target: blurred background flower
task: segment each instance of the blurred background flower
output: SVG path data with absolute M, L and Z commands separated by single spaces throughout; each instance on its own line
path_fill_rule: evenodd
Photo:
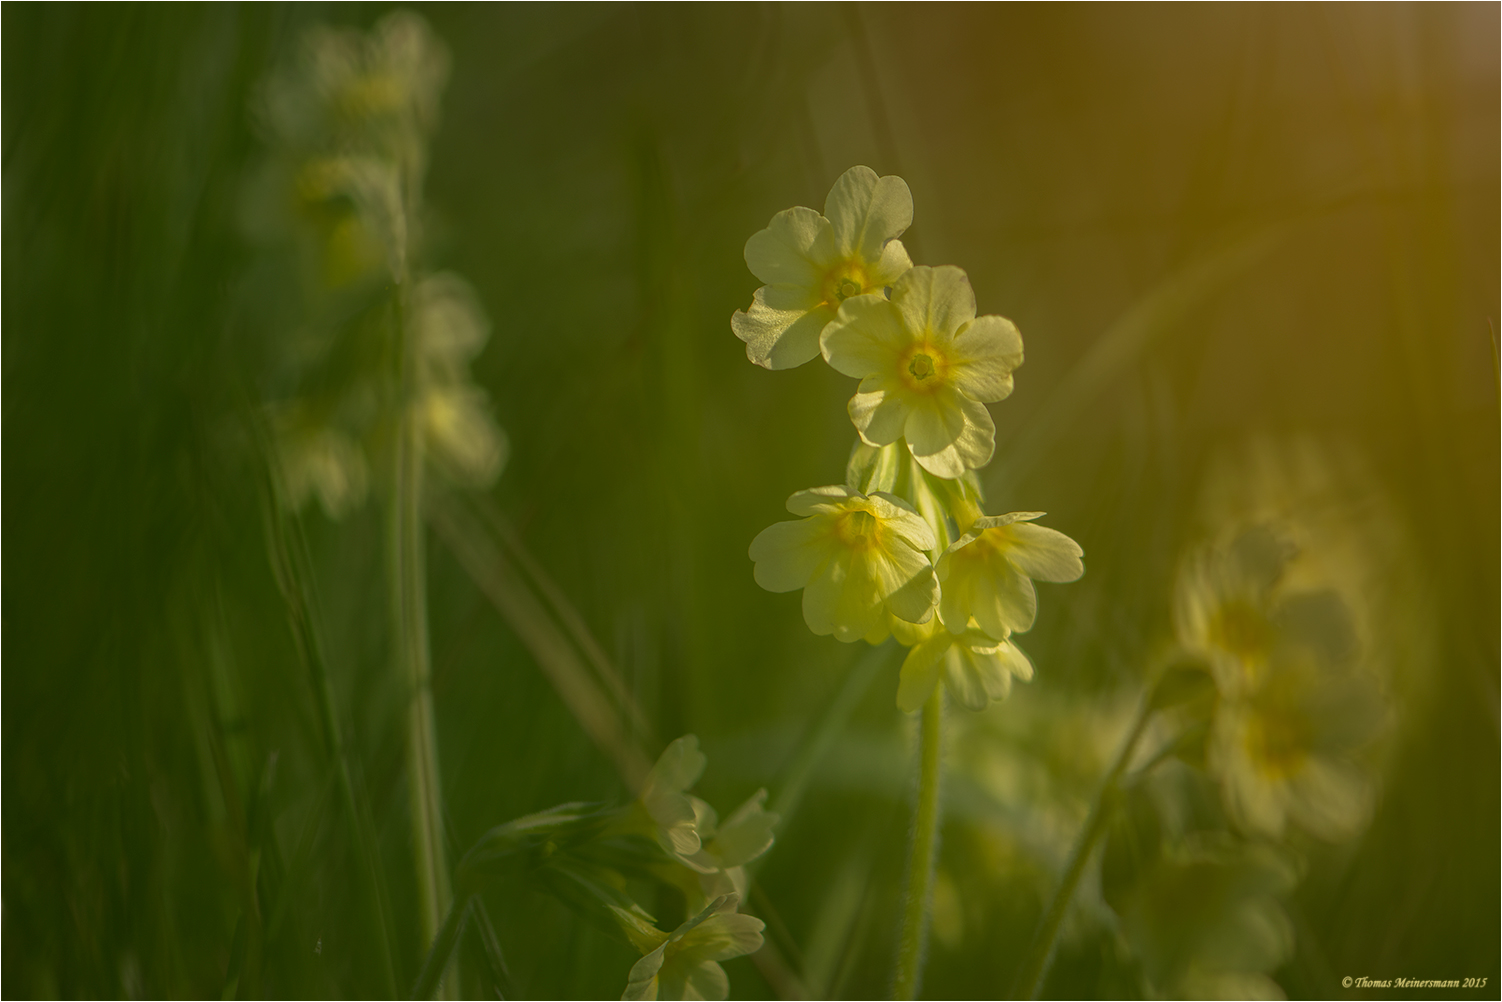
M 406 992 L 421 964 L 403 770 L 405 686 L 390 673 L 380 516 L 355 488 L 380 399 L 309 373 L 362 370 L 360 345 L 330 336 L 394 270 L 381 162 L 423 135 L 426 213 L 409 239 L 433 273 L 463 274 L 491 338 L 459 322 L 441 356 L 467 363 L 471 389 L 440 401 L 432 429 L 458 427 L 486 401 L 511 445 L 503 476 L 434 504 L 427 576 L 445 835 L 453 859 L 496 824 L 573 799 L 628 802 L 668 736 L 696 732 L 714 765 L 697 794 L 729 806 L 767 788 L 778 843 L 751 865 L 744 912 L 766 923 L 761 951 L 722 962 L 732 997 L 875 997 L 888 991 L 911 790 L 910 723 L 893 710 L 899 651 L 812 635 L 793 595 L 760 590 L 746 549 L 794 490 L 835 479 L 850 450 L 849 380 L 821 364 L 771 374 L 751 364 L 726 320 L 760 285 L 742 260 L 745 240 L 788 204 L 816 205 L 851 164 L 906 179 L 916 211 L 901 243 L 917 264 L 963 264 L 981 309 L 1014 319 L 1028 349 L 1011 397 L 993 410 L 997 456 L 981 475 L 989 511 L 1037 508 L 1090 555 L 1090 574 L 1044 591 L 1026 647 L 1038 676 L 983 712 L 953 714 L 927 995 L 950 998 L 1004 994 L 1150 680 L 1177 643 L 1173 609 L 1184 555 L 1265 525 L 1288 544 L 1270 609 L 1302 594 L 1334 594 L 1347 614 L 1352 654 L 1328 663 L 1380 697 L 1382 728 L 1320 738 L 1370 784 L 1338 838 L 1265 783 L 1249 802 L 1214 741 L 1178 743 L 1195 707 L 1155 715 L 1125 776 L 1122 811 L 1148 835 L 1109 833 L 1081 883 L 1041 992 L 1052 997 L 1235 993 L 1337 996 L 1341 976 L 1377 970 L 1498 977 L 1498 375 L 1498 9 L 1493 5 L 978 6 L 434 7 L 421 15 L 449 55 L 441 65 L 413 57 L 414 23 L 383 7 L 4 7 L 4 446 L 3 986 L 13 996 L 387 995 Z M 484 896 L 492 934 L 467 935 L 458 957 L 464 994 L 614 997 L 642 952 L 538 890 Z M 349 440 L 313 437 L 285 478 L 309 502 L 295 520 L 272 505 L 255 429 L 265 399 L 292 428 L 338 428 Z M 302 138 L 351 116 L 379 123 L 380 143 L 320 146 Z M 500 437 L 450 459 L 462 487 L 507 455 Z M 305 38 L 322 21 L 341 39 L 337 61 L 308 64 Z M 1282 805 L 1280 840 L 1243 810 L 1242 802 Z M 639 902 L 667 931 L 686 919 L 665 899 Z M 1214 913 L 1185 928 L 1178 901 Z M 266 168 L 268 137 L 291 152 Z

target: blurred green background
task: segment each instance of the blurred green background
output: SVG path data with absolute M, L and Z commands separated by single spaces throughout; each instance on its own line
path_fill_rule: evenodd
M 989 998 L 1004 995 L 1142 677 L 1169 639 L 1174 566 L 1204 525 L 1211 475 L 1258 442 L 1314 442 L 1392 545 L 1367 549 L 1397 722 L 1379 759 L 1383 791 L 1372 825 L 1351 844 L 1298 846 L 1304 878 L 1287 902 L 1299 944 L 1273 976 L 1290 997 L 1340 997 L 1347 976 L 1499 979 L 1498 509 L 1499 18 L 1497 5 L 817 5 L 444 5 L 420 9 L 454 58 L 430 166 L 431 261 L 472 281 L 495 327 L 473 369 L 511 440 L 511 459 L 488 498 L 580 616 L 645 710 L 649 757 L 677 734 L 697 733 L 710 760 L 701 794 L 724 810 L 765 785 L 786 814 L 752 900 L 778 956 L 730 961 L 731 997 L 878 997 L 888 990 L 911 796 L 910 724 L 893 706 L 899 653 L 810 635 L 795 596 L 758 590 L 745 549 L 794 491 L 841 480 L 853 433 L 844 409 L 853 384 L 819 362 L 778 374 L 750 366 L 728 323 L 758 284 L 741 261 L 743 241 L 783 207 L 813 205 L 853 163 L 907 178 L 917 207 L 906 242 L 916 262 L 966 267 L 982 310 L 1015 319 L 1028 350 L 1013 397 L 996 406 L 998 458 L 983 474 L 991 511 L 1040 510 L 1084 547 L 1088 572 L 1076 585 L 1043 587 L 1038 625 L 1024 640 L 1038 677 L 976 722 L 956 723 L 927 996 Z M 272 565 L 257 457 L 242 429 L 277 361 L 250 308 L 243 189 L 263 149 L 250 113 L 256 84 L 315 22 L 370 26 L 388 6 L 7 6 L 3 10 L 3 781 L 3 994 L 25 996 L 379 995 L 386 992 L 346 818 L 336 808 L 320 711 Z M 560 802 L 630 796 L 549 682 L 532 650 L 435 534 L 427 584 L 450 858 L 495 824 Z M 410 985 L 420 962 L 409 857 L 401 694 L 389 667 L 378 504 L 334 522 L 313 506 L 302 515 L 316 618 L 398 929 L 397 983 Z M 617 997 L 636 954 L 543 894 L 519 888 L 486 900 L 519 997 Z M 1143 990 L 1117 931 L 1083 904 L 1044 988 L 1050 997 L 1127 996 Z M 995 774 L 1043 769 L 1062 828 L 1039 830 L 1040 807 Z M 1025 726 L 1066 702 L 1080 733 Z

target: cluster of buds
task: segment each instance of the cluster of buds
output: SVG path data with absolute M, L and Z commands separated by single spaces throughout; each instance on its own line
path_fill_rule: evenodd
M 649 773 L 638 800 L 616 808 L 582 803 L 566 804 L 493 828 L 461 860 L 455 878 L 462 897 L 499 878 L 529 875 L 590 918 L 605 916 L 643 955 L 630 970 L 623 999 L 726 999 L 729 982 L 719 962 L 752 953 L 762 946 L 763 921 L 737 911 L 749 888 L 744 866 L 770 849 L 778 816 L 765 810 L 766 791 L 759 791 L 722 822 L 709 804 L 688 792 L 703 773 L 707 761 L 692 734 L 672 741 Z M 632 884 L 643 880 L 667 885 L 681 893 L 686 919 L 667 932 L 630 895 Z
M 1023 356 L 1021 336 L 1012 322 L 999 316 L 979 315 L 968 277 L 960 268 L 914 266 L 899 239 L 913 220 L 912 198 L 905 181 L 857 165 L 835 182 L 821 214 L 803 206 L 780 212 L 745 244 L 746 263 L 766 285 L 755 292 L 751 308 L 732 317 L 732 330 L 746 343 L 749 360 L 770 370 L 794 367 L 820 356 L 837 371 L 861 381 L 847 408 L 858 435 L 843 484 L 797 492 L 786 507 L 801 520 L 778 523 L 759 534 L 749 548 L 758 584 L 776 593 L 802 589 L 805 621 L 816 634 L 879 643 L 891 635 L 911 649 L 902 667 L 897 704 L 906 712 L 922 707 L 942 678 L 955 700 L 976 711 L 1007 694 L 1013 677 L 1030 680 L 1033 666 L 1011 637 L 1032 627 L 1037 610 L 1033 581 L 1073 582 L 1083 574 L 1082 549 L 1065 535 L 1036 524 L 1040 511 L 985 516 L 976 471 L 992 460 L 996 430 L 986 405 L 1008 397 Z

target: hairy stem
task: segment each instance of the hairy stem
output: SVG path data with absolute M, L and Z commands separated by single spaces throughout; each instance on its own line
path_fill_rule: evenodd
M 1036 994 L 1051 959 L 1055 940 L 1079 880 L 1096 844 L 1104 832 L 1111 813 L 1116 805 L 1119 782 L 1145 730 L 1153 709 L 1150 700 L 1144 699 L 1136 719 L 1116 760 L 1108 772 L 1074 849 L 1060 885 L 1041 922 L 1018 974 L 1012 995 L 1016 999 L 1032 999 Z
M 941 749 L 943 716 L 943 685 L 934 687 L 922 710 L 919 750 L 919 783 L 917 803 L 908 867 L 908 876 L 893 993 L 897 1000 L 915 999 L 919 993 L 931 909 L 933 877 L 940 818 Z

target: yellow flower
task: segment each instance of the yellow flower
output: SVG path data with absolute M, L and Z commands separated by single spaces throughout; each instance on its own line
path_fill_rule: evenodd
M 763 922 L 755 917 L 736 913 L 739 896 L 730 894 L 720 896 L 670 934 L 661 932 L 639 908 L 631 910 L 610 906 L 629 939 L 645 955 L 632 967 L 622 1000 L 724 1000 L 728 995 L 728 979 L 718 962 L 755 952 L 762 944 Z
M 927 627 L 905 627 L 896 621 L 892 624 L 894 636 L 912 646 L 901 668 L 897 704 L 903 712 L 912 712 L 922 707 L 942 677 L 952 697 L 966 708 L 975 711 L 984 710 L 991 702 L 1008 696 L 1013 676 L 1023 681 L 1031 681 L 1034 668 L 1025 654 L 1008 639 L 997 640 L 976 629 L 968 629 L 958 634 L 950 633 L 936 616 Z
M 1000 401 L 1012 392 L 1012 373 L 1023 361 L 1022 339 L 1012 322 L 996 315 L 977 317 L 974 296 L 965 272 L 952 266 L 933 268 L 916 266 L 896 281 L 890 300 L 876 294 L 846 299 L 834 323 L 825 328 L 821 337 L 822 354 L 833 368 L 862 382 L 847 409 L 864 442 L 883 446 L 904 437 L 918 463 L 935 476 L 953 479 L 988 463 L 994 450 L 995 427 L 984 403 Z
M 801 205 L 776 214 L 767 228 L 754 234 L 745 245 L 745 261 L 754 275 L 767 284 L 754 293 L 751 309 L 732 316 L 732 330 L 747 346 L 748 359 L 770 370 L 799 366 L 820 354 L 820 333 L 849 297 L 882 292 L 911 267 L 911 261 L 897 237 L 912 223 L 912 198 L 905 181 L 894 175 L 879 177 L 869 168 L 857 165 L 840 176 L 828 195 L 823 215 Z
M 973 619 L 979 630 L 998 641 L 1032 628 L 1036 613 L 1036 596 L 1032 580 L 1067 582 L 1077 580 L 1084 572 L 1081 547 L 1073 540 L 1058 531 L 1032 524 L 1043 512 L 1017 512 L 995 517 L 981 517 L 941 556 L 936 569 L 943 588 L 940 610 L 944 623 L 953 634 L 965 633 Z
M 875 643 L 887 637 L 886 611 L 907 622 L 926 622 L 933 614 L 939 588 L 927 552 L 937 544 L 932 530 L 905 500 L 880 491 L 867 496 L 844 486 L 829 486 L 795 493 L 787 502 L 788 511 L 805 518 L 769 526 L 754 539 L 749 550 L 757 583 L 771 592 L 786 592 L 803 588 L 803 617 L 816 635 L 833 634 L 844 643 L 862 639 Z

